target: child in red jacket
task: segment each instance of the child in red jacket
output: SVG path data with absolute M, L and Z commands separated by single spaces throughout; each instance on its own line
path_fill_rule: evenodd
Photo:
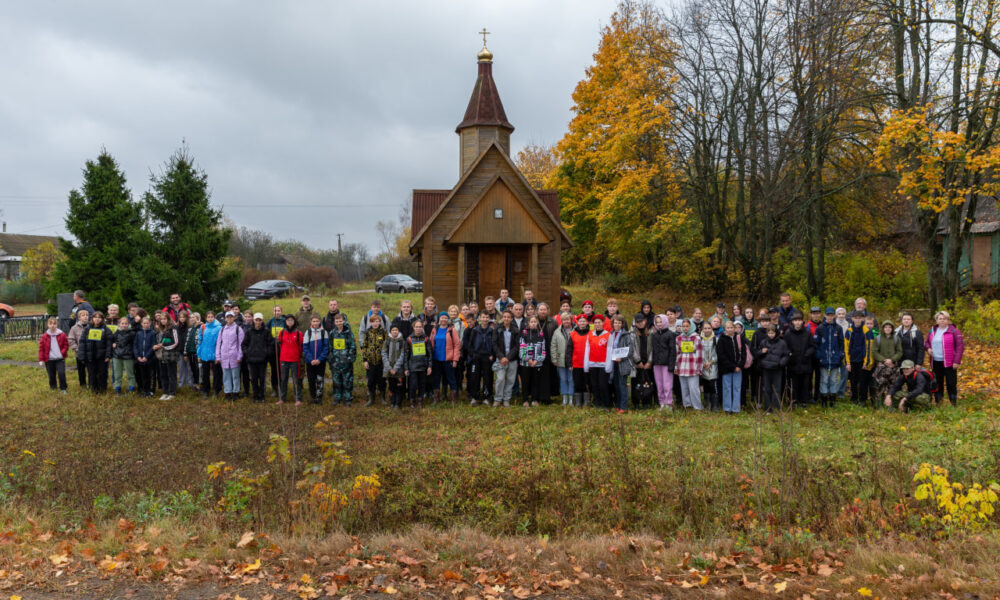
M 48 374 L 50 389 L 55 390 L 58 375 L 59 390 L 64 394 L 68 391 L 65 371 L 65 360 L 68 354 L 69 345 L 67 335 L 58 329 L 58 318 L 50 317 L 47 322 L 48 330 L 41 337 L 39 343 L 39 363 L 46 368 Z
M 300 368 L 300 363 L 303 351 L 303 334 L 297 328 L 297 321 L 294 315 L 290 314 L 285 317 L 285 327 L 281 330 L 276 339 L 280 369 L 280 376 L 279 399 L 277 404 L 283 404 L 287 396 L 287 388 L 289 376 L 293 377 L 295 404 L 300 406 L 302 398 L 302 374 Z

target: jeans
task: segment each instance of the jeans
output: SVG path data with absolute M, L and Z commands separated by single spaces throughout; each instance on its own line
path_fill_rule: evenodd
M 571 367 L 557 367 L 558 370 L 560 395 L 574 395 L 574 390 L 573 371 Z
M 683 406 L 687 408 L 693 408 L 696 410 L 702 410 L 700 386 L 700 376 L 696 375 L 694 376 L 683 376 L 679 377 L 680 383 L 680 389 L 682 396 Z
M 182 356 L 178 363 L 179 370 L 178 379 L 178 386 L 181 388 L 193 385 L 194 379 L 192 374 L 191 365 L 186 356 Z
M 820 395 L 836 395 L 840 389 L 842 384 L 841 377 L 841 371 L 842 367 L 838 366 L 832 368 L 822 367 L 820 373 L 820 384 L 819 391 Z
M 836 393 L 836 395 L 841 397 L 845 396 L 846 392 L 847 384 L 849 380 L 848 373 L 846 365 L 842 365 L 840 368 L 840 385 L 839 389 Z
M 296 402 L 301 402 L 302 394 L 302 381 L 299 375 L 299 365 L 298 361 L 292 362 L 281 361 L 280 366 L 279 400 L 284 401 L 287 397 L 288 385 L 287 387 L 289 376 L 293 381 L 293 385 L 294 397 Z
M 613 367 L 613 385 L 616 391 L 617 409 L 623 411 L 628 409 L 629 399 L 629 373 L 623 371 L 621 363 L 615 363 Z
M 57 389 L 57 377 L 58 379 L 58 389 L 63 391 L 67 390 L 67 383 L 65 369 L 65 359 L 47 361 L 45 365 L 48 376 L 50 389 Z
M 945 368 L 943 361 L 932 360 L 932 367 L 933 371 L 938 387 L 938 391 L 934 394 L 937 402 L 941 402 L 946 386 L 949 399 L 952 405 L 957 405 L 957 373 L 954 366 Z
M 674 376 L 667 365 L 653 365 L 653 372 L 657 390 L 659 406 L 673 406 L 673 390 Z
M 240 366 L 230 368 L 223 368 L 223 381 L 224 393 L 229 394 L 238 394 L 240 391 Z
M 725 374 L 721 376 L 722 390 L 722 404 L 724 412 L 735 413 L 740 413 L 740 400 L 742 381 L 742 372 L 734 372 Z
M 452 361 L 436 361 L 435 359 L 432 372 L 432 387 L 433 391 L 450 389 L 457 392 L 457 381 L 455 373 L 455 368 L 452 364 Z
M 134 360 L 130 359 L 112 358 L 112 384 L 114 388 L 119 389 L 123 387 L 123 373 L 127 379 L 128 385 L 132 387 L 136 387 L 136 381 L 134 371 Z
M 495 401 L 509 401 L 512 396 L 514 387 L 518 374 L 518 361 L 510 361 L 504 366 L 495 372 L 494 397 Z

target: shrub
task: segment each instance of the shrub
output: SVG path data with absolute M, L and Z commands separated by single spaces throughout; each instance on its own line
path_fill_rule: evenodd
M 818 298 L 808 298 L 806 276 L 801 258 L 792 254 L 788 249 L 783 248 L 774 253 L 778 281 L 782 289 L 789 291 L 796 306 L 805 307 L 811 304 L 835 304 L 851 308 L 856 297 L 863 297 L 868 301 L 869 309 L 884 317 L 894 316 L 900 309 L 926 307 L 927 274 L 926 263 L 921 259 L 905 255 L 897 249 L 845 252 L 837 251 L 827 253 L 825 279 L 826 294 L 823 302 Z
M 269 270 L 263 271 L 256 268 L 249 268 L 242 271 L 240 286 L 240 293 L 259 281 L 273 279 L 277 279 L 280 277 L 273 271 Z
M 25 279 L 20 279 L 11 281 L 0 281 L 0 301 L 10 304 L 29 304 L 38 303 L 43 300 L 43 294 L 40 286 L 32 283 Z
M 1000 344 L 1000 300 L 994 300 L 984 304 L 979 297 L 974 296 L 966 302 L 959 302 L 950 310 L 953 320 L 964 336 L 974 338 L 982 342 Z
M 318 267 L 302 267 L 289 272 L 286 275 L 287 279 L 298 285 L 303 286 L 311 290 L 322 286 L 332 291 L 342 286 L 342 281 L 336 269 L 328 266 L 322 266 Z

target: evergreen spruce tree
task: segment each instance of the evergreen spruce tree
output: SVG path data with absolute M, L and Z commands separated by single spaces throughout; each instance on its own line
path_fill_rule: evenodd
M 151 176 L 151 190 L 145 194 L 145 207 L 154 244 L 154 254 L 158 262 L 159 286 L 164 287 L 165 299 L 170 293 L 179 292 L 184 300 L 192 304 L 218 306 L 229 291 L 235 291 L 239 280 L 239 273 L 222 265 L 227 252 L 231 231 L 223 226 L 221 213 L 210 206 L 210 193 L 205 172 L 195 165 L 186 148 L 182 147 L 168 160 L 160 174 Z
M 156 295 L 148 269 L 149 262 L 150 238 L 144 227 L 141 207 L 134 202 L 124 174 L 115 160 L 104 148 L 96 160 L 88 160 L 83 170 L 84 180 L 80 189 L 71 191 L 68 198 L 69 208 L 65 221 L 66 229 L 76 240 L 61 240 L 60 249 L 66 259 L 56 264 L 53 275 L 46 287 L 49 296 L 81 289 L 87 293 L 88 300 L 100 310 L 112 301 L 117 291 L 125 297 L 149 302 Z

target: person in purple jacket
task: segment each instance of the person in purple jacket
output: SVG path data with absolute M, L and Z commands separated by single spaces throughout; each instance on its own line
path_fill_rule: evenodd
M 954 407 L 957 403 L 957 375 L 956 368 L 960 366 L 964 351 L 963 335 L 951 322 L 949 313 L 945 311 L 938 311 L 935 316 L 936 325 L 931 328 L 924 343 L 925 348 L 931 356 L 934 375 L 938 383 L 938 389 L 935 395 L 935 403 L 940 404 L 943 400 L 943 392 L 946 385 L 950 402 Z
M 216 359 L 219 363 L 223 372 L 224 391 L 226 399 L 230 401 L 235 401 L 240 393 L 240 363 L 242 359 L 242 345 L 245 335 L 244 329 L 236 323 L 235 312 L 229 311 L 225 315 L 225 324 L 220 331 L 216 343 Z

